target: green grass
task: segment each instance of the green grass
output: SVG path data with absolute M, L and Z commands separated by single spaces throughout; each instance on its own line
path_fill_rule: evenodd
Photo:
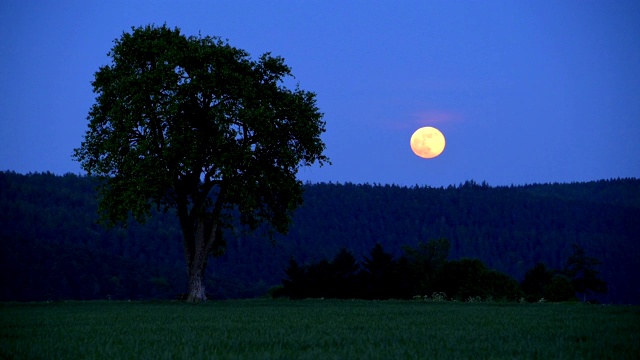
M 256 300 L 239 300 L 196 304 L 173 302 L 72 302 L 13 304 L 0 304 L 0 358 L 23 359 L 223 359 L 261 358 L 294 359 L 319 358 L 323 359 L 476 358 L 602 359 L 640 359 L 640 307 L 573 304 L 519 304 L 404 301 Z

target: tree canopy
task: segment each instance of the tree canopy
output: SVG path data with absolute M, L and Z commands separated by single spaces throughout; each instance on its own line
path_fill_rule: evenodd
M 89 113 L 89 128 L 80 147 L 75 149 L 74 156 L 88 173 L 103 180 L 99 190 L 101 215 L 109 224 L 124 223 L 131 213 L 138 221 L 145 221 L 154 205 L 160 209 L 176 209 L 184 236 L 185 253 L 191 278 L 194 270 L 206 267 L 206 257 L 224 248 L 220 229 L 234 226 L 234 212 L 240 215 L 240 223 L 255 229 L 264 222 L 270 231 L 286 232 L 292 211 L 302 203 L 302 183 L 295 177 L 299 168 L 317 162 L 321 165 L 329 161 L 323 154 L 325 147 L 320 136 L 326 129 L 313 92 L 288 88 L 283 83 L 293 75 L 283 58 L 266 53 L 253 61 L 246 51 L 233 47 L 216 36 L 183 36 L 179 28 L 149 26 L 135 28 L 116 39 L 110 52 L 111 64 L 100 67 L 92 84 L 97 97 Z M 205 290 L 201 288 L 192 300 L 203 300 Z

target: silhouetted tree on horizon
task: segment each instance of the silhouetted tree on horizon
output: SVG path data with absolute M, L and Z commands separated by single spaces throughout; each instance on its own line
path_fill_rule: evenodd
M 97 70 L 92 86 L 97 96 L 88 116 L 89 128 L 80 147 L 75 149 L 74 156 L 88 174 L 97 176 L 101 181 L 99 192 L 101 216 L 108 225 L 126 223 L 130 215 L 142 223 L 150 216 L 152 207 L 162 210 L 175 209 L 182 230 L 184 254 L 188 277 L 188 301 L 203 301 L 207 300 L 204 283 L 205 269 L 211 256 L 220 255 L 226 247 L 222 229 L 238 225 L 237 221 L 252 230 L 264 223 L 268 231 L 287 232 L 293 211 L 302 203 L 302 183 L 295 177 L 300 167 L 329 161 L 323 154 L 325 145 L 319 137 L 326 129 L 313 93 L 296 88 L 292 91 L 282 84 L 293 74 L 282 58 L 267 53 L 252 61 L 247 53 L 216 37 L 183 35 L 179 28 L 148 26 L 135 28 L 116 39 L 110 53 L 111 63 Z
M 575 292 L 582 296 L 583 301 L 587 302 L 587 296 L 594 293 L 603 293 L 607 292 L 607 284 L 603 280 L 599 278 L 599 272 L 595 268 L 601 264 L 601 261 L 593 257 L 587 256 L 585 250 L 576 243 L 572 244 L 574 251 L 572 255 L 568 259 L 563 272 L 570 280 Z
M 365 296 L 370 299 L 388 299 L 400 296 L 400 275 L 398 270 L 397 263 L 390 253 L 385 252 L 381 244 L 378 243 L 371 249 L 369 257 L 365 257 L 362 266 L 363 270 L 361 276 L 363 284 Z

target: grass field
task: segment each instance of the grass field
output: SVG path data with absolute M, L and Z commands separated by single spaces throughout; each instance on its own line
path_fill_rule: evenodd
M 259 300 L 238 300 L 195 304 L 172 302 L 75 302 L 12 304 L 0 304 L 0 358 L 15 359 L 237 359 L 248 358 L 271 359 L 324 359 L 475 358 L 604 359 L 640 359 L 640 307 L 604 306 L 577 304 L 516 304 L 407 301 Z

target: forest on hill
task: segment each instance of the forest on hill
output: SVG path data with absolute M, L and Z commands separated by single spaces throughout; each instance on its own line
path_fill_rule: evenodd
M 275 236 L 272 242 L 262 232 L 246 233 L 240 229 L 225 233 L 227 252 L 208 263 L 206 288 L 212 298 L 237 298 L 262 296 L 275 286 L 282 284 L 292 260 L 299 264 L 313 264 L 335 256 L 345 248 L 361 262 L 378 243 L 395 258 L 403 255 L 403 247 L 415 247 L 434 239 L 448 239 L 450 260 L 478 259 L 488 267 L 522 281 L 526 272 L 541 262 L 551 269 L 562 269 L 577 243 L 588 254 L 601 261 L 600 276 L 608 285 L 608 292 L 598 297 L 599 302 L 640 304 L 640 179 L 613 179 L 592 182 L 495 187 L 470 181 L 445 188 L 339 183 L 305 184 L 304 203 L 295 213 L 289 234 Z M 131 221 L 126 228 L 105 228 L 97 223 L 96 179 L 70 174 L 60 176 L 49 173 L 23 174 L 0 171 L 0 301 L 79 299 L 127 299 L 172 298 L 186 290 L 186 272 L 179 224 L 173 213 L 155 213 L 144 225 Z

